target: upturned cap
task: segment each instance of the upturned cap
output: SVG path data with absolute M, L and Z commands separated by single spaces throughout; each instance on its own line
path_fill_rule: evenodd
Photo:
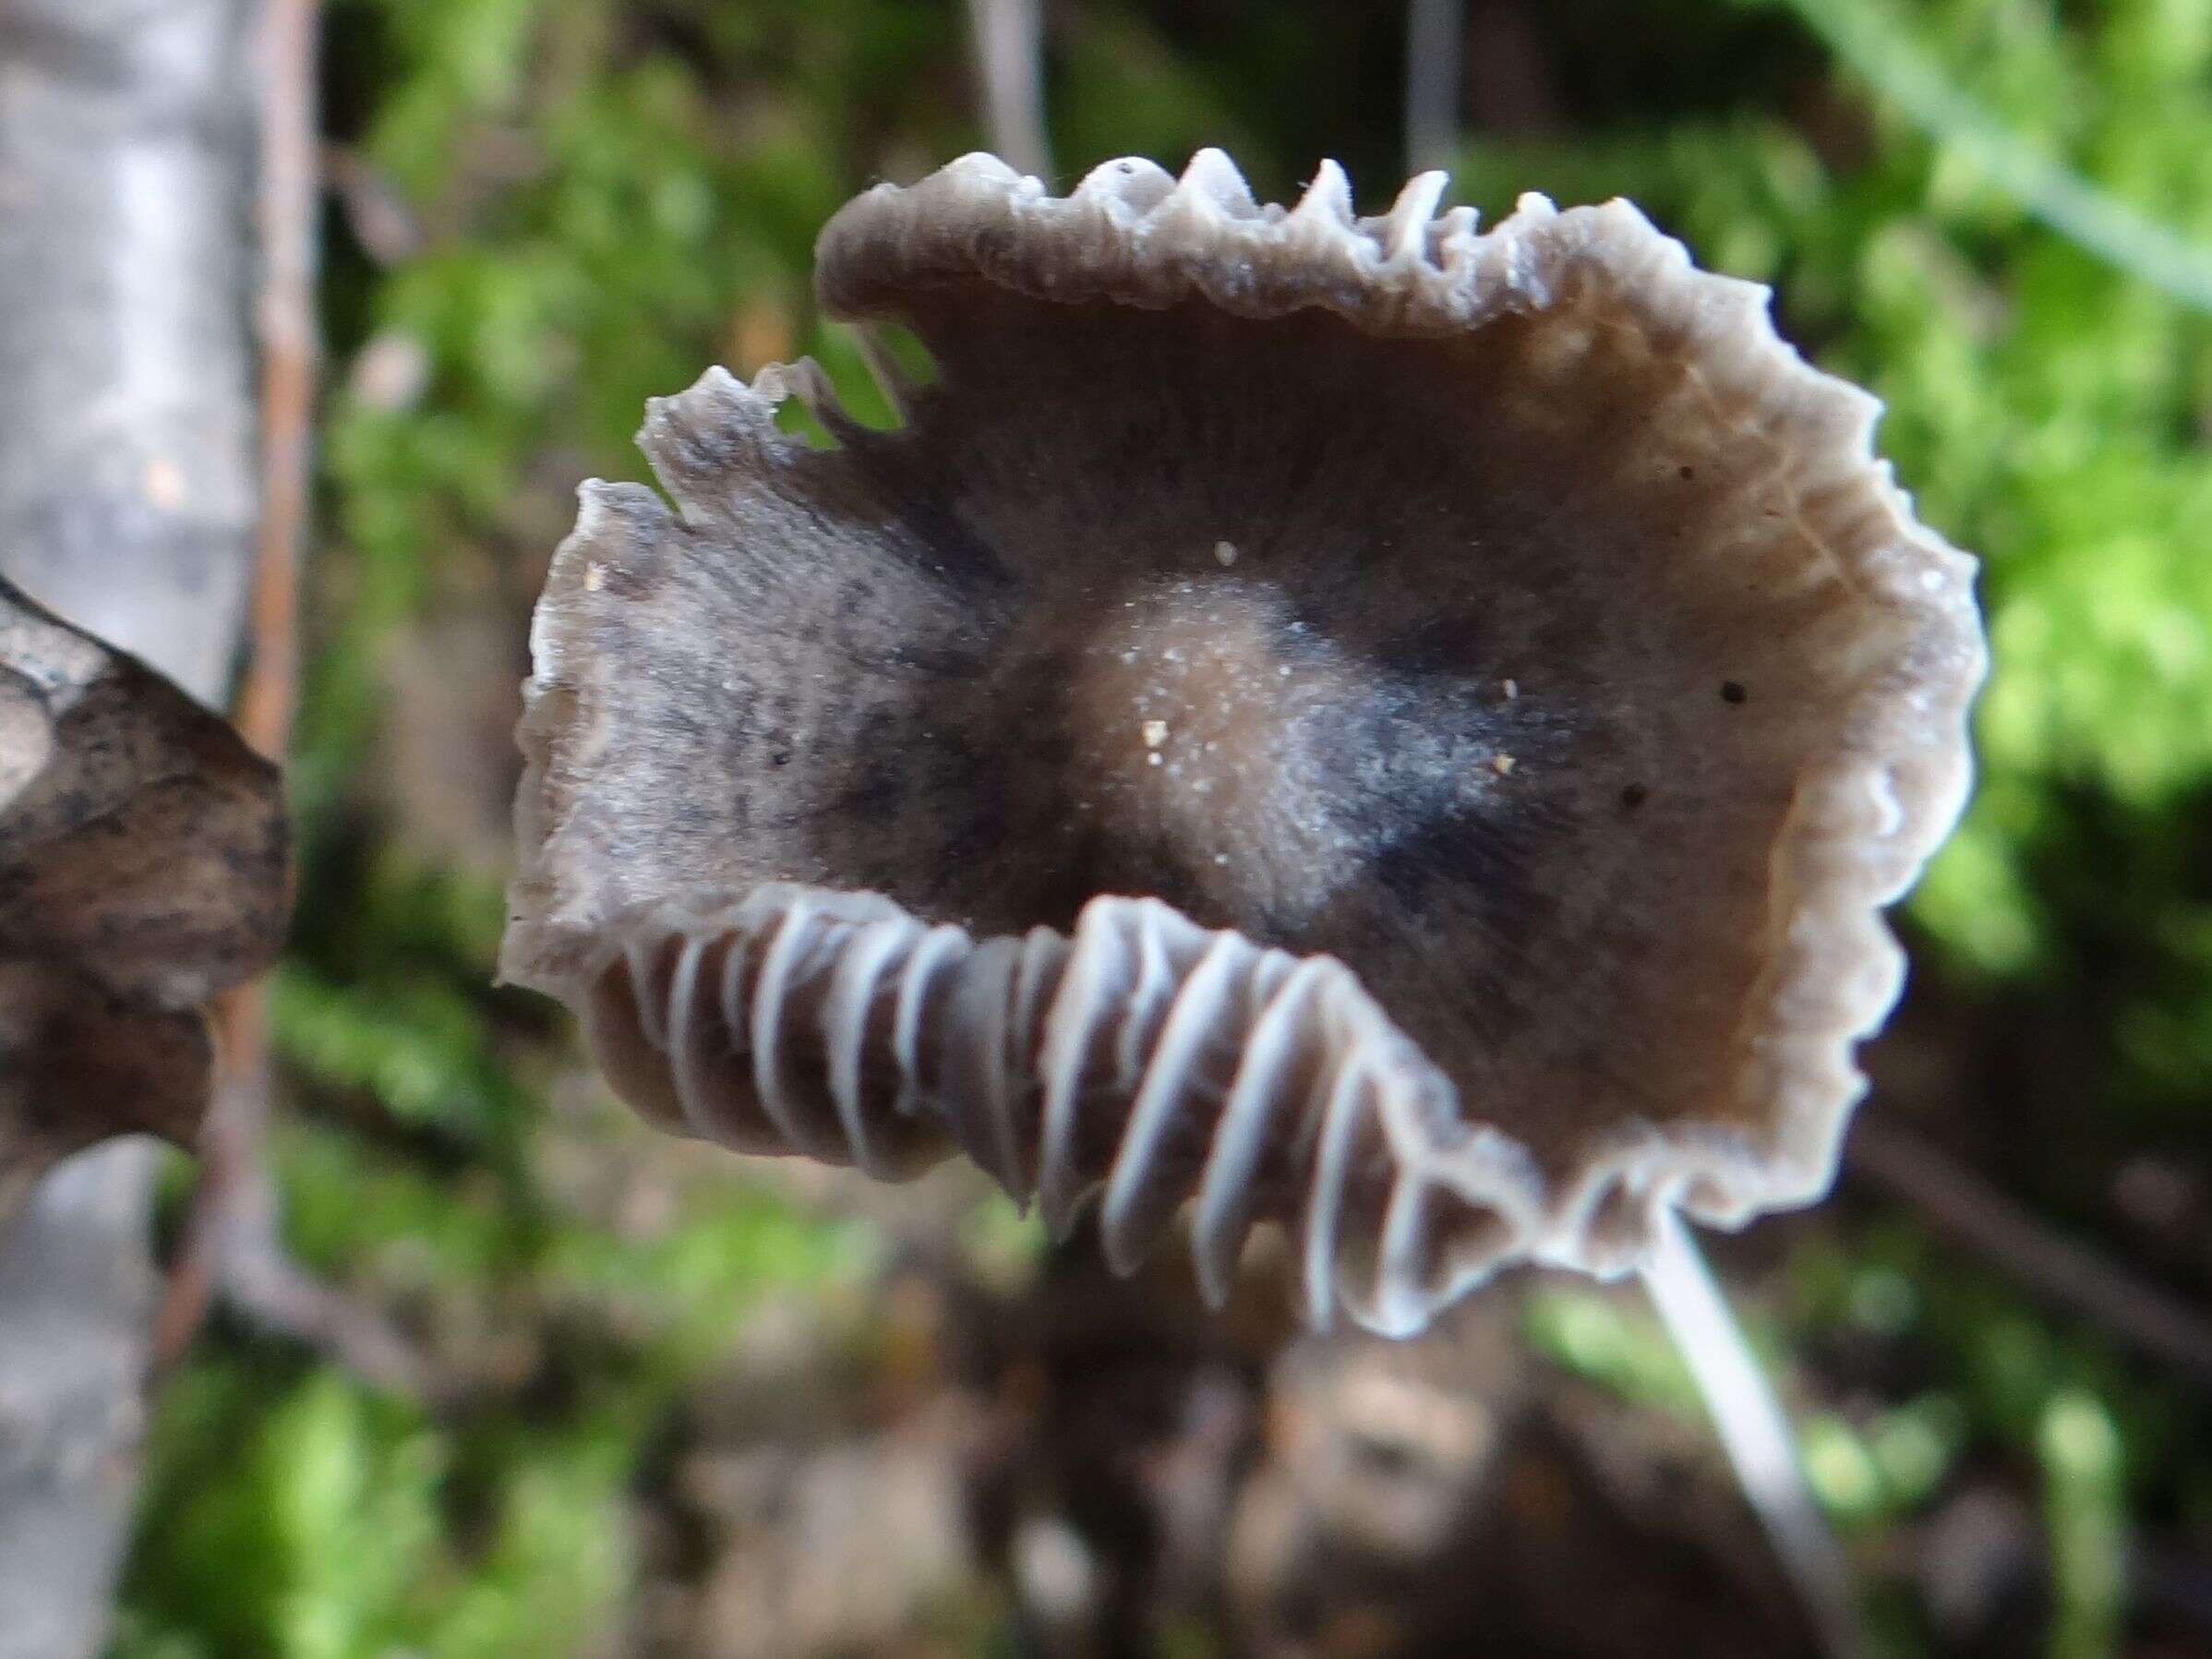
M 1425 174 L 1381 218 L 1355 218 L 1341 172 L 1326 165 L 1295 208 L 1257 204 L 1225 156 L 1204 151 L 1178 180 L 1142 160 L 1108 162 L 1063 199 L 984 155 L 856 198 L 823 231 L 816 284 L 834 315 L 910 329 L 935 357 L 935 379 L 896 387 L 906 425 L 879 433 L 847 419 L 811 365 L 725 374 L 650 407 L 641 440 L 675 509 L 640 487 L 592 484 L 538 607 L 506 973 L 583 1009 L 618 1088 L 662 1120 L 752 1149 L 802 1150 L 896 1173 L 964 1148 L 1061 1221 L 1098 1193 L 1110 1254 L 1130 1259 L 1192 1198 L 1202 1274 L 1218 1292 L 1253 1220 L 1299 1229 L 1316 1301 L 1401 1330 L 1507 1261 L 1535 1258 L 1608 1274 L 1634 1265 L 1662 1206 L 1721 1225 L 1821 1195 L 1863 1080 L 1853 1055 L 1898 995 L 1903 958 L 1881 918 L 1954 822 L 1969 781 L 1965 713 L 1986 663 L 1970 560 L 1920 524 L 1870 447 L 1877 401 L 1808 365 L 1773 332 L 1763 288 L 1699 270 L 1629 203 L 1559 210 L 1535 197 L 1485 233 Z M 815 449 L 777 430 L 775 406 L 799 396 L 836 441 Z

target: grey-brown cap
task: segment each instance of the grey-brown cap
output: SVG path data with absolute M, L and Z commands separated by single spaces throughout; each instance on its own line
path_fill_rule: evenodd
M 207 1103 L 212 1053 L 201 1005 L 218 991 L 261 971 L 281 945 L 288 900 L 288 834 L 279 775 L 219 718 L 139 663 L 51 616 L 0 580 L 0 1218 L 47 1162 L 109 1135 L 150 1130 L 189 1146 Z
M 651 407 L 641 440 L 676 509 L 639 487 L 592 484 L 536 615 L 507 973 L 577 1006 L 618 1088 L 655 1119 L 751 1150 L 797 1150 L 896 1175 L 963 1148 L 1064 1227 L 1095 1193 L 1111 1256 L 1132 1261 L 1190 1200 L 1202 1279 L 1219 1294 L 1256 1220 L 1298 1230 L 1316 1317 L 1337 1298 L 1366 1323 L 1403 1331 L 1505 1262 L 1534 1258 L 1609 1273 L 1634 1264 L 1661 1205 L 1723 1225 L 1824 1192 L 1861 1078 L 1853 1052 L 1896 997 L 1903 960 L 1881 917 L 1950 827 L 1969 777 L 1964 715 L 1985 662 L 1969 560 L 1917 523 L 1870 445 L 1876 401 L 1804 364 L 1773 331 L 1763 289 L 1701 271 L 1627 202 L 1558 211 L 1534 197 L 1485 234 L 1425 175 L 1383 218 L 1357 219 L 1333 166 L 1292 210 L 1256 204 L 1226 157 L 1205 151 L 1178 181 L 1143 161 L 1109 162 L 1063 199 L 984 156 L 856 198 L 823 233 L 816 283 L 833 314 L 910 328 L 935 357 L 935 379 L 898 388 L 907 424 L 878 433 L 846 419 L 810 365 L 723 374 Z M 837 440 L 816 450 L 777 430 L 775 405 L 799 395 Z

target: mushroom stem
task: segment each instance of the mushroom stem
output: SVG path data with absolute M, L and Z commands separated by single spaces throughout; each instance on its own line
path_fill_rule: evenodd
M 1669 1208 L 1654 1222 L 1653 1246 L 1641 1270 L 1647 1292 L 1698 1387 L 1737 1480 L 1815 1626 L 1823 1651 L 1837 1659 L 1864 1653 L 1847 1559 L 1807 1484 L 1783 1407 L 1759 1365 L 1696 1241 L 1680 1217 Z
M 1043 28 L 1040 0 L 968 0 L 974 48 L 984 95 L 986 127 L 993 150 L 1021 172 L 1046 179 L 1052 173 L 1043 100 Z
M 1459 137 L 1464 23 L 1461 0 L 1409 0 L 1407 25 L 1405 138 L 1409 175 L 1450 164 Z

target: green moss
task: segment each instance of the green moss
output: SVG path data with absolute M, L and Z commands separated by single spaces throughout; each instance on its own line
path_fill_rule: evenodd
M 624 1449 L 556 1434 L 541 1436 L 528 1462 L 513 1471 L 478 1536 L 464 1542 L 450 1509 L 451 1437 L 403 1408 L 370 1398 L 329 1371 L 286 1376 L 236 1362 L 197 1365 L 172 1384 L 153 1445 L 149 1528 L 140 1542 L 114 1654 L 117 1659 L 178 1659 L 252 1654 L 280 1659 L 380 1659 L 397 1651 L 486 1659 L 500 1654 L 572 1653 L 591 1644 L 631 1570 L 622 1496 Z

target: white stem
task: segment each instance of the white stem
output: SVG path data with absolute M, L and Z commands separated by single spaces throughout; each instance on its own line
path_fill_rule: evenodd
M 977 61 L 983 85 L 987 133 L 999 157 L 1021 172 L 1050 181 L 1051 161 L 1044 123 L 1042 0 L 968 0 Z
M 1463 43 L 1462 0 L 1410 0 L 1407 22 L 1407 52 L 1405 70 L 1405 140 L 1409 174 L 1450 166 L 1459 138 Z
M 1668 1208 L 1656 1227 L 1653 1247 L 1641 1270 L 1647 1292 L 1696 1382 L 1740 1485 L 1818 1630 L 1824 1650 L 1835 1659 L 1863 1653 L 1846 1557 L 1808 1485 L 1783 1407 L 1754 1359 L 1746 1339 L 1694 1239 L 1677 1215 Z

